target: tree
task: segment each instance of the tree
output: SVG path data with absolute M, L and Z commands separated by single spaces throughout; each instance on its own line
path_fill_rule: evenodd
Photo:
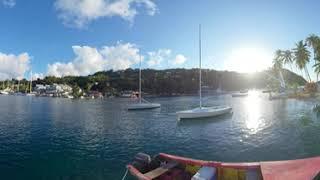
M 308 35 L 310 36 L 306 38 L 307 45 L 311 48 L 313 49 L 313 53 L 314 65 L 313 67 L 317 68 L 316 67 L 318 66 L 315 66 L 319 61 L 320 53 L 320 40 L 319 36 L 318 36 L 314 34 L 310 34 L 312 35 Z M 315 68 L 315 70 L 314 70 L 317 75 L 317 82 L 318 80 L 318 73 Z
M 296 42 L 296 47 L 293 49 L 295 57 L 294 56 L 295 62 L 298 68 L 302 71 L 304 68 L 307 77 L 309 80 L 310 83 L 311 81 L 311 80 L 307 67 L 308 62 L 309 64 L 310 58 L 310 53 L 307 48 L 307 46 L 302 40 L 297 43 Z
M 282 54 L 283 58 L 283 63 L 289 65 L 290 65 L 291 72 L 292 71 L 294 70 L 292 70 L 293 56 L 292 51 L 288 50 L 285 50 L 285 52 L 284 50 Z
M 317 35 L 313 34 L 310 34 L 312 35 L 308 35 L 310 36 L 306 38 L 306 42 L 309 47 L 313 49 L 313 53 L 314 63 L 316 64 L 317 62 L 316 57 L 320 55 L 320 39 Z
M 318 61 L 317 63 L 312 66 L 315 68 L 314 71 L 316 74 L 317 76 L 317 80 L 320 73 L 320 62 Z
M 275 53 L 275 56 L 273 62 L 273 68 L 276 70 L 281 70 L 283 66 L 283 62 L 284 58 L 283 59 L 284 55 L 283 57 L 283 51 L 278 49 Z

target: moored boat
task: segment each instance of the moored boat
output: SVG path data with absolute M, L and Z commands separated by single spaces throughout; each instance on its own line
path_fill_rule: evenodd
M 248 93 L 244 93 L 240 92 L 238 93 L 234 93 L 233 92 L 232 97 L 243 97 L 248 96 Z
M 202 118 L 209 117 L 213 117 L 229 113 L 231 112 L 232 108 L 228 106 L 218 106 L 216 107 L 199 107 L 194 109 L 182 111 L 176 112 L 178 119 L 178 120 L 185 119 Z
M 262 93 L 269 93 L 273 91 L 270 90 L 262 90 Z
M 141 57 L 140 55 L 140 59 L 139 76 L 139 102 L 137 103 L 131 104 L 127 106 L 127 110 L 143 110 L 159 108 L 161 107 L 161 104 L 157 103 L 153 103 L 149 102 L 142 98 L 141 81 Z
M 202 104 L 202 69 L 201 56 L 202 58 L 201 51 L 201 25 L 199 25 L 199 107 L 195 108 L 195 109 L 180 111 L 176 112 L 178 120 L 185 119 L 192 119 L 199 118 L 212 117 L 224 114 L 231 112 L 232 108 L 228 106 L 223 106 L 203 107 Z
M 229 163 L 214 161 L 209 161 L 199 160 L 182 157 L 161 153 L 152 158 L 148 155 L 143 153 L 138 153 L 134 158 L 133 162 L 127 165 L 128 171 L 135 177 L 140 180 L 150 180 L 155 179 L 159 180 L 180 179 L 205 180 L 238 180 L 242 179 L 251 180 L 279 180 L 286 179 L 295 180 L 310 179 L 310 180 L 318 178 L 320 170 L 320 157 L 283 161 L 255 162 L 247 163 L 249 162 L 239 163 Z
M 240 93 L 248 93 L 248 90 L 246 89 L 244 90 L 240 90 Z
M 159 108 L 162 106 L 158 103 L 145 103 L 141 102 L 143 103 L 139 103 L 128 105 L 127 109 L 130 110 L 135 110 L 150 109 Z
M 0 94 L 4 95 L 8 95 L 10 93 L 6 91 L 0 91 Z
M 287 99 L 288 97 L 288 95 L 284 92 L 280 93 L 276 93 L 276 94 L 269 93 L 269 100 L 283 99 Z

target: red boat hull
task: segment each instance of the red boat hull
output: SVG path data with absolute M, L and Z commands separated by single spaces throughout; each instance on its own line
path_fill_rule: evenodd
M 262 179 L 267 180 L 284 180 L 282 179 L 289 180 L 310 180 L 314 179 L 320 171 L 320 157 L 309 158 L 303 159 L 284 161 L 255 162 L 251 163 L 228 163 L 213 161 L 209 161 L 199 160 L 188 158 L 171 155 L 163 153 L 160 153 L 159 156 L 168 160 L 177 162 L 183 164 L 195 165 L 202 166 L 206 166 L 218 168 L 231 168 L 243 170 L 258 169 L 261 171 Z M 151 180 L 132 165 L 127 165 L 129 172 L 134 176 L 141 180 Z

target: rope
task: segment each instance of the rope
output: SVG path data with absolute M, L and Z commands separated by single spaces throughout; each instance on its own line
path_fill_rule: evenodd
M 147 103 L 151 103 L 150 102 L 142 98 L 142 101 Z
M 122 180 L 126 180 L 125 179 L 128 173 L 128 169 L 127 169 L 123 177 L 122 176 Z

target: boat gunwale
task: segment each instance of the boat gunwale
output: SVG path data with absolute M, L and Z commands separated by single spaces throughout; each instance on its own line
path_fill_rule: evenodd
M 232 162 L 226 162 L 212 161 L 200 160 L 189 158 L 172 155 L 164 153 L 159 153 L 160 156 L 164 158 L 169 159 L 180 162 L 180 163 L 187 164 L 196 165 L 214 167 L 218 168 L 221 167 L 231 168 L 244 169 L 253 169 L 260 168 L 260 163 L 258 162 L 246 162 L 242 163 Z
M 249 170 L 252 169 L 257 169 L 261 170 L 261 167 L 259 162 L 255 162 L 235 163 L 227 163 L 216 161 L 211 161 L 201 160 L 184 157 L 172 155 L 164 153 L 159 153 L 159 156 L 165 159 L 174 161 L 178 162 L 182 164 L 188 164 L 192 165 L 205 166 L 219 168 L 232 168 Z M 139 171 L 139 170 L 129 163 L 126 167 L 132 175 L 136 177 L 140 180 L 152 180 Z

